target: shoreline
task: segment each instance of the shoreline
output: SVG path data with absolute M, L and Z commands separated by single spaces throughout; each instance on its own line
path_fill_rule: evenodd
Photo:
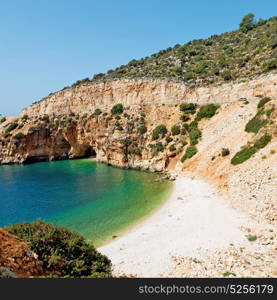
M 177 257 L 185 257 L 190 256 L 194 257 L 203 250 L 207 251 L 225 248 L 233 244 L 239 245 L 244 247 L 248 246 L 245 237 L 245 233 L 239 228 L 252 222 L 245 215 L 230 208 L 222 198 L 218 196 L 213 188 L 201 180 L 178 177 L 168 198 L 158 209 L 149 215 L 142 221 L 110 243 L 98 248 L 100 252 L 108 256 L 111 260 L 113 264 L 113 272 L 115 276 L 126 275 L 130 275 L 140 277 L 166 277 L 171 275 L 174 265 L 173 260 Z

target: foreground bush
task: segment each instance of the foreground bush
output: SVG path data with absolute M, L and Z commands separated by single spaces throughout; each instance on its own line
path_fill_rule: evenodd
M 107 257 L 101 254 L 91 245 L 87 243 L 83 237 L 78 234 L 63 227 L 58 227 L 52 224 L 45 223 L 41 221 L 37 221 L 32 223 L 24 223 L 10 226 L 6 229 L 11 233 L 28 242 L 31 250 L 35 252 L 43 263 L 45 269 L 49 271 L 50 274 L 60 277 L 111 277 L 111 262 Z
M 7 268 L 5 267 L 0 267 L 0 278 L 16 278 L 16 275 Z

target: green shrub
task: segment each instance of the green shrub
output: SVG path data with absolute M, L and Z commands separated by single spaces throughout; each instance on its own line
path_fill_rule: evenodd
M 187 81 L 193 79 L 195 76 L 193 72 L 189 72 L 185 73 L 183 77 L 184 81 Z
M 0 119 L 0 124 L 6 121 L 6 118 L 4 117 Z
M 120 120 L 122 118 L 118 115 L 116 115 L 115 118 L 115 120 Z
M 268 62 L 264 65 L 264 71 L 272 71 L 277 69 L 277 59 L 274 59 Z
M 263 97 L 265 98 L 262 98 L 259 102 L 257 106 L 258 109 L 263 108 L 266 103 L 272 100 L 270 99 L 272 98 L 267 97 Z
M 122 114 L 124 110 L 124 109 L 122 104 L 117 104 L 113 106 L 111 110 L 112 115 Z
M 142 125 L 138 127 L 138 132 L 142 135 L 146 133 L 147 131 L 147 127 L 144 125 Z
M 224 156 L 228 156 L 230 154 L 230 150 L 227 148 L 223 148 L 221 152 L 221 154 L 224 158 Z
M 268 123 L 268 120 L 264 119 L 261 119 L 261 113 L 258 112 L 246 125 L 245 127 L 245 131 L 248 132 L 258 133 L 258 131 Z
M 257 236 L 255 235 L 248 234 L 250 235 L 246 235 L 247 240 L 251 242 L 253 242 L 257 240 Z
M 120 139 L 120 143 L 124 145 L 128 146 L 132 144 L 132 142 L 129 138 L 125 138 L 121 140 Z
M 246 15 L 245 15 L 240 23 L 240 29 L 245 33 L 246 33 L 256 27 L 256 25 L 254 21 L 254 19 L 255 15 L 251 13 L 250 13 Z
M 264 134 L 266 135 L 263 135 L 260 139 L 255 142 L 254 146 L 257 150 L 263 148 L 270 142 L 272 137 L 270 135 Z
M 189 115 L 185 114 L 183 114 L 182 116 L 181 114 L 180 120 L 183 122 L 189 121 L 190 119 Z
M 18 127 L 18 123 L 14 122 L 10 124 L 4 132 L 3 134 L 4 138 L 8 137 L 12 131 Z
M 157 140 L 160 136 L 161 135 L 165 135 L 167 133 L 167 129 L 165 125 L 159 125 L 153 130 L 152 135 L 152 140 Z
M 93 116 L 98 116 L 103 113 L 102 112 L 98 107 L 97 110 L 96 108 L 93 114 Z
M 146 115 L 144 112 L 140 112 L 141 117 L 145 118 L 146 116 Z
M 83 237 L 78 234 L 63 227 L 58 227 L 52 224 L 45 223 L 41 221 L 37 221 L 32 223 L 24 223 L 11 226 L 7 228 L 9 232 L 16 235 L 21 239 L 28 242 L 29 246 L 38 256 L 43 263 L 45 268 L 55 275 L 61 277 L 111 277 L 111 262 L 107 257 L 101 254 L 91 245 L 86 242 Z
M 35 127 L 31 127 L 27 130 L 30 132 L 32 132 L 36 130 L 38 129 Z
M 192 146 L 188 147 L 184 155 L 182 156 L 181 161 L 182 162 L 183 162 L 188 159 L 194 156 L 197 152 L 197 148 L 195 146 Z
M 176 149 L 177 148 L 173 145 L 170 145 L 169 150 L 172 152 L 174 152 Z
M 19 140 L 25 136 L 23 133 L 20 132 L 15 135 L 14 134 L 14 138 Z
M 160 152 L 163 152 L 164 150 L 164 146 L 162 142 L 157 142 L 156 144 L 152 145 L 149 146 L 152 148 L 152 155 L 155 156 Z
M 49 115 L 45 114 L 41 117 L 40 116 L 40 120 L 43 121 L 49 121 Z
M 180 126 L 178 125 L 174 125 L 173 127 L 172 125 L 171 132 L 173 136 L 181 134 L 180 133 Z
M 234 165 L 240 164 L 247 160 L 253 155 L 260 149 L 265 147 L 271 140 L 272 137 L 270 135 L 266 134 L 260 138 L 260 139 L 255 142 L 254 146 L 250 147 L 247 147 L 240 151 L 232 158 L 231 163 Z
M 275 111 L 275 107 L 271 107 L 271 108 L 265 111 L 266 116 L 269 118 L 270 118 L 271 114 Z
M 196 116 L 196 120 L 199 121 L 203 118 L 210 118 L 214 116 L 216 112 L 219 107 L 219 105 L 213 104 L 206 104 L 208 105 L 201 106 Z
M 181 111 L 187 114 L 193 114 L 195 113 L 197 108 L 197 104 L 193 103 L 184 103 L 180 105 L 180 111 Z
M 116 130 L 121 131 L 123 131 L 124 130 L 122 126 L 121 125 L 117 125 L 116 128 Z
M 173 141 L 173 138 L 169 136 L 169 137 L 166 138 L 166 142 L 169 143 Z
M 202 135 L 200 130 L 196 128 L 192 128 L 190 132 L 189 131 L 190 144 L 192 145 L 196 145 L 198 143 L 200 138 L 201 138 L 201 134 Z
M 243 149 L 235 154 L 235 155 L 231 160 L 231 164 L 236 165 L 240 164 L 244 162 L 250 158 L 250 157 L 256 153 L 256 148 L 254 147 L 247 147 Z

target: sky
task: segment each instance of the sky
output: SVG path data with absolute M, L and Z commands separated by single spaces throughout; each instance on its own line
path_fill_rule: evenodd
M 176 44 L 183 44 L 193 39 L 206 38 L 213 34 L 217 34 L 237 29 L 242 17 L 249 12 L 254 13 L 257 19 L 261 18 L 266 19 L 277 14 L 277 0 L 234 0 L 230 1 L 218 0 L 136 0 L 23 0 L 0 0 L 0 114 L 11 116 L 18 115 L 21 109 L 49 94 L 73 83 L 77 80 L 92 76 L 96 73 L 104 72 L 126 63 L 132 59 L 139 59 Z

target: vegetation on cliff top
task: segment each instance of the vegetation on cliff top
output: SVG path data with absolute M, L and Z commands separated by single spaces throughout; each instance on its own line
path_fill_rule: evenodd
M 21 239 L 28 242 L 31 250 L 35 252 L 43 263 L 45 268 L 52 276 L 61 277 L 111 277 L 111 262 L 107 257 L 101 254 L 91 245 L 86 242 L 82 236 L 63 227 L 58 227 L 52 224 L 45 223 L 41 221 L 37 221 L 32 223 L 25 223 L 13 225 L 7 228 L 9 232 L 17 236 Z
M 144 58 L 131 60 L 127 65 L 123 65 L 113 70 L 109 70 L 106 74 L 95 74 L 92 79 L 87 78 L 78 81 L 72 85 L 73 87 L 95 81 L 104 81 L 110 79 L 133 78 L 169 78 L 188 83 L 190 85 L 201 85 L 232 80 L 249 77 L 277 69 L 277 17 L 273 17 L 267 20 L 261 20 L 255 21 L 255 16 L 251 13 L 243 17 L 238 30 L 217 35 L 213 35 L 206 39 L 193 40 L 183 45 L 178 44 Z

